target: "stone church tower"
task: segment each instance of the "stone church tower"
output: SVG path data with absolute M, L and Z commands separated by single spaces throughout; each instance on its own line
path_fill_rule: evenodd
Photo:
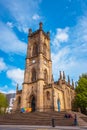
M 65 77 L 66 78 L 64 73 L 63 71 L 63 75 L 60 71 L 60 77 L 58 81 L 56 82 L 54 82 L 52 74 L 52 65 L 50 47 L 50 34 L 49 32 L 45 33 L 43 30 L 42 25 L 43 27 L 42 23 L 39 24 L 39 28 L 37 31 L 33 32 L 32 33 L 32 29 L 29 29 L 28 39 L 28 43 L 26 60 L 26 64 L 25 69 L 23 86 L 22 90 L 18 90 L 18 88 L 17 87 L 16 94 L 16 99 L 14 103 L 14 107 L 13 110 L 15 111 L 22 108 L 32 108 L 32 111 L 49 111 L 53 110 L 56 111 L 71 110 L 72 106 L 71 104 L 73 99 L 74 99 L 75 94 L 74 89 L 74 85 L 73 81 L 71 86 L 70 84 L 70 80 L 68 76 L 68 82 L 65 81 Z

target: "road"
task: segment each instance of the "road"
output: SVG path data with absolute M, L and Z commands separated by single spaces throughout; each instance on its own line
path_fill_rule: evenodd
M 74 127 L 75 126 L 71 127 L 69 127 L 65 126 L 67 127 L 61 126 L 57 126 L 53 128 L 54 127 L 48 126 L 34 126 L 20 125 L 0 125 L 0 130 L 87 130 L 87 126 L 83 127 L 76 127 L 78 126 Z

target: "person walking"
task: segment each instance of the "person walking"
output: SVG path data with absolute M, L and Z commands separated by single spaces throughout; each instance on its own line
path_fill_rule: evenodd
M 74 125 L 77 126 L 78 124 L 77 119 L 77 115 L 75 113 L 74 121 Z

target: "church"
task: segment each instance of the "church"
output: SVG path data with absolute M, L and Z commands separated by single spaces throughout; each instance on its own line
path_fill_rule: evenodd
M 39 25 L 39 29 L 34 32 L 32 32 L 32 29 L 29 29 L 28 38 L 27 52 L 26 59 L 25 69 L 24 76 L 24 80 L 22 90 L 18 90 L 18 88 L 17 86 L 16 93 L 16 99 L 14 103 L 13 110 L 14 111 L 20 110 L 23 108 L 31 108 L 31 110 L 32 112 L 37 111 L 41 112 L 52 111 L 59 111 L 72 110 L 72 102 L 75 96 L 74 83 L 72 79 L 72 83 L 70 83 L 70 79 L 68 75 L 68 81 L 66 81 L 66 77 L 64 71 L 62 73 L 60 70 L 60 75 L 58 81 L 55 82 L 53 78 L 52 71 L 51 48 L 50 50 L 50 33 L 48 32 L 44 32 L 43 27 L 43 25 L 40 21 Z

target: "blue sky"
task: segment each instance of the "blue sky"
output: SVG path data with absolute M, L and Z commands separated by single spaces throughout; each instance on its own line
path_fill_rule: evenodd
M 87 73 L 87 0 L 25 0 L 27 1 L 21 0 L 0 0 L 0 91 L 9 93 L 10 92 L 14 92 L 16 88 L 16 84 L 18 83 L 21 89 L 21 87 L 23 82 L 25 63 L 26 54 L 28 29 L 31 28 L 34 32 L 37 28 L 38 30 L 38 25 L 41 20 L 43 23 L 43 28 L 46 32 L 50 31 L 51 54 L 53 63 L 52 70 L 53 68 L 53 73 L 55 81 L 58 80 L 59 76 L 59 71 L 65 71 L 66 77 L 66 81 L 67 79 L 67 75 L 70 75 L 70 79 L 74 79 L 74 81 L 77 81 L 79 76 L 83 73 Z

